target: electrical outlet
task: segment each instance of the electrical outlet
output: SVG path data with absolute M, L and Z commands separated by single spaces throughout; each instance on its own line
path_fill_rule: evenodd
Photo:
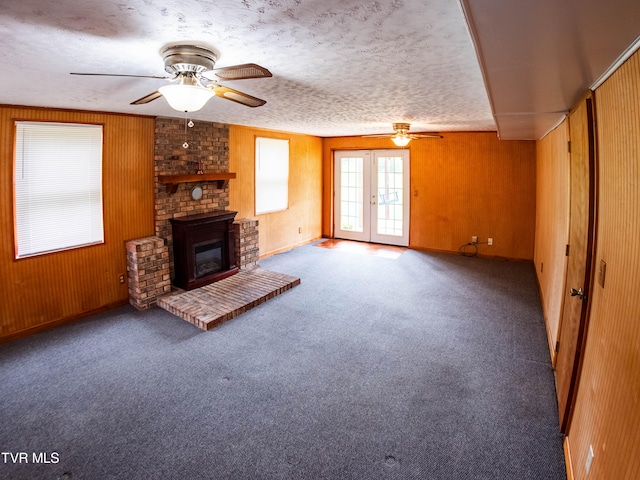
M 302 233 L 302 229 L 303 228 L 299 227 L 298 232 L 300 235 Z
M 125 282 L 125 276 L 124 274 L 120 274 L 119 277 L 119 282 L 120 284 L 124 284 Z
M 588 474 L 590 470 L 593 458 L 594 458 L 594 453 L 592 445 L 589 446 L 589 451 L 586 459 L 585 466 L 586 474 Z
M 474 235 L 473 237 L 472 235 L 472 239 L 471 242 L 473 243 L 477 243 L 478 241 L 478 237 Z
M 487 242 L 489 246 L 492 246 L 493 244 L 493 239 L 494 238 L 490 237 L 488 238 L 488 242 Z

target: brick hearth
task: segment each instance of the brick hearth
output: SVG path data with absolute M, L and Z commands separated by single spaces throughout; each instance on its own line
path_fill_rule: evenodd
M 242 271 L 231 277 L 190 291 L 181 291 L 158 298 L 157 305 L 203 330 L 209 330 L 226 321 L 234 318 L 248 310 L 300 284 L 299 278 L 258 268 Z

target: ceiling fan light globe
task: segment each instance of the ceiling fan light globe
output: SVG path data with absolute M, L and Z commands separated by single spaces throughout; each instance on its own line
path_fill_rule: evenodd
M 212 90 L 200 86 L 179 84 L 180 85 L 166 85 L 158 89 L 173 109 L 182 112 L 192 112 L 200 110 L 215 94 Z
M 403 135 L 398 135 L 393 137 L 392 136 L 392 140 L 396 146 L 400 147 L 404 147 L 405 146 L 410 142 L 411 138 L 407 136 Z

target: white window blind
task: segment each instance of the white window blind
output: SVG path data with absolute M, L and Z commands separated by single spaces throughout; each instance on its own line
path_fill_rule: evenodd
M 102 156 L 103 134 L 101 125 L 70 124 L 35 122 L 16 122 L 15 173 L 15 224 L 16 258 L 20 258 L 60 250 L 104 242 L 102 198 Z
M 256 214 L 260 214 L 288 209 L 289 154 L 289 141 L 285 140 L 256 137 L 256 161 L 255 178 L 256 200 Z

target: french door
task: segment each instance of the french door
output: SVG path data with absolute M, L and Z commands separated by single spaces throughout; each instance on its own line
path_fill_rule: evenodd
M 409 246 L 409 150 L 389 150 L 336 151 L 334 155 L 335 169 L 335 223 L 334 236 L 338 238 L 404 246 Z

